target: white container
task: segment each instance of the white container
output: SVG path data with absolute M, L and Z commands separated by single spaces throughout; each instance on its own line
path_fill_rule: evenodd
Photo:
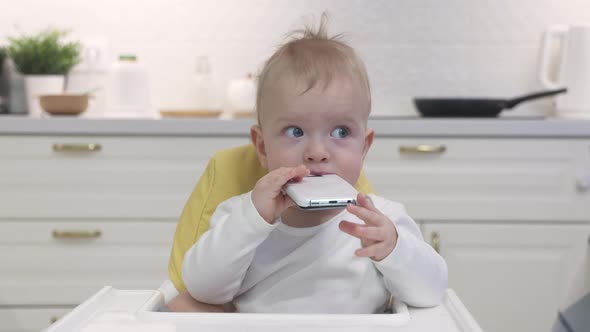
M 590 118 L 590 24 L 568 26 L 558 25 L 549 27 L 544 34 L 540 74 L 540 79 L 544 86 L 548 88 L 566 87 L 568 92 L 557 97 L 556 112 L 557 117 Z M 559 55 L 557 61 L 557 66 L 552 66 L 551 55 L 555 47 L 559 44 Z M 550 67 L 557 67 L 558 77 L 554 79 L 550 78 Z
M 231 80 L 227 89 L 227 101 L 228 107 L 224 116 L 226 118 L 232 118 L 237 116 L 241 116 L 253 114 L 255 112 L 255 108 L 257 89 L 256 84 L 250 73 L 244 78 Z
M 211 68 L 209 60 L 207 56 L 198 56 L 197 58 L 195 71 L 194 84 L 194 106 L 195 110 L 201 110 L 208 111 L 216 108 L 216 98 L 214 86 L 211 73 Z
M 109 105 L 104 115 L 108 117 L 125 118 L 151 118 L 155 117 L 155 113 L 151 108 L 149 89 L 149 82 L 147 70 L 143 64 L 138 61 L 136 55 L 120 55 L 118 61 L 113 65 L 111 75 L 111 90 L 109 94 Z
M 40 118 L 43 113 L 39 100 L 39 95 L 50 94 L 61 94 L 64 90 L 64 85 L 65 77 L 62 75 L 25 75 L 24 78 L 26 98 L 27 100 L 27 105 L 29 116 L 35 118 Z

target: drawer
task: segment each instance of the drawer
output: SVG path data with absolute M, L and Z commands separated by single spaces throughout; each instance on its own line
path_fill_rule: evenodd
M 80 222 L 31 222 L 25 221 L 0 223 L 0 305 L 77 305 L 104 286 L 108 285 L 123 289 L 156 289 L 167 277 L 167 265 L 176 224 L 166 222 L 92 221 Z
M 0 143 L 0 159 L 14 159 L 19 160 L 55 158 L 73 160 L 116 159 L 177 159 L 182 158 L 195 159 L 208 158 L 216 151 L 229 147 L 245 144 L 250 142 L 248 137 L 155 137 L 133 136 L 2 136 Z
M 578 177 L 585 172 L 590 173 L 588 158 L 590 154 L 590 141 L 578 140 L 506 139 L 431 139 L 377 139 L 367 158 L 365 169 L 379 194 L 405 204 L 413 216 L 420 219 L 521 220 L 526 219 L 587 221 L 590 217 L 590 194 L 587 189 L 582 189 L 577 186 Z
M 175 221 L 211 156 L 218 150 L 247 143 L 247 138 L 186 138 L 164 137 L 159 138 L 129 137 L 3 137 L 0 141 L 0 206 L 0 217 L 11 218 L 157 218 Z M 54 144 L 69 146 L 74 150 L 53 148 Z
M 38 332 L 48 327 L 53 322 L 66 314 L 74 308 L 72 307 L 53 307 L 49 308 L 45 307 L 37 307 L 25 308 L 17 307 L 13 308 L 9 307 L 0 308 L 0 332 Z

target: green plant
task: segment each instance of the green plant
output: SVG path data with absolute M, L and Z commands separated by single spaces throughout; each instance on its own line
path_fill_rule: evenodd
M 20 73 L 27 75 L 63 75 L 68 73 L 71 68 L 80 62 L 80 55 L 81 45 L 77 42 L 71 42 L 67 43 L 60 40 L 66 36 L 68 32 L 54 29 L 48 29 L 34 35 L 23 35 L 19 37 L 8 37 L 9 44 L 7 50 L 9 55 L 12 59 Z

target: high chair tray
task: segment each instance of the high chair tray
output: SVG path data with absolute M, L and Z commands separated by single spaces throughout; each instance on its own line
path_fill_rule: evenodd
M 442 304 L 438 307 L 421 309 L 408 307 L 399 301 L 394 304 L 394 312 L 386 314 L 256 314 L 234 313 L 175 313 L 158 311 L 164 304 L 164 295 L 158 290 L 121 290 L 106 286 L 44 331 L 47 332 L 63 332 L 67 331 L 96 332 L 181 332 L 205 331 L 226 332 L 244 331 L 263 332 L 328 331 L 340 332 L 365 331 L 377 332 L 382 331 L 398 331 L 482 332 L 479 327 L 452 290 L 448 290 Z

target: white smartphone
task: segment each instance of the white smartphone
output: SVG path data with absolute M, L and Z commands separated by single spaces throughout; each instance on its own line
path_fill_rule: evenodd
M 305 177 L 299 182 L 289 182 L 283 188 L 283 192 L 291 198 L 301 209 L 310 210 L 332 209 L 345 207 L 348 203 L 356 204 L 356 199 L 358 192 L 354 187 L 336 174 L 328 174 L 324 175 L 313 175 Z

